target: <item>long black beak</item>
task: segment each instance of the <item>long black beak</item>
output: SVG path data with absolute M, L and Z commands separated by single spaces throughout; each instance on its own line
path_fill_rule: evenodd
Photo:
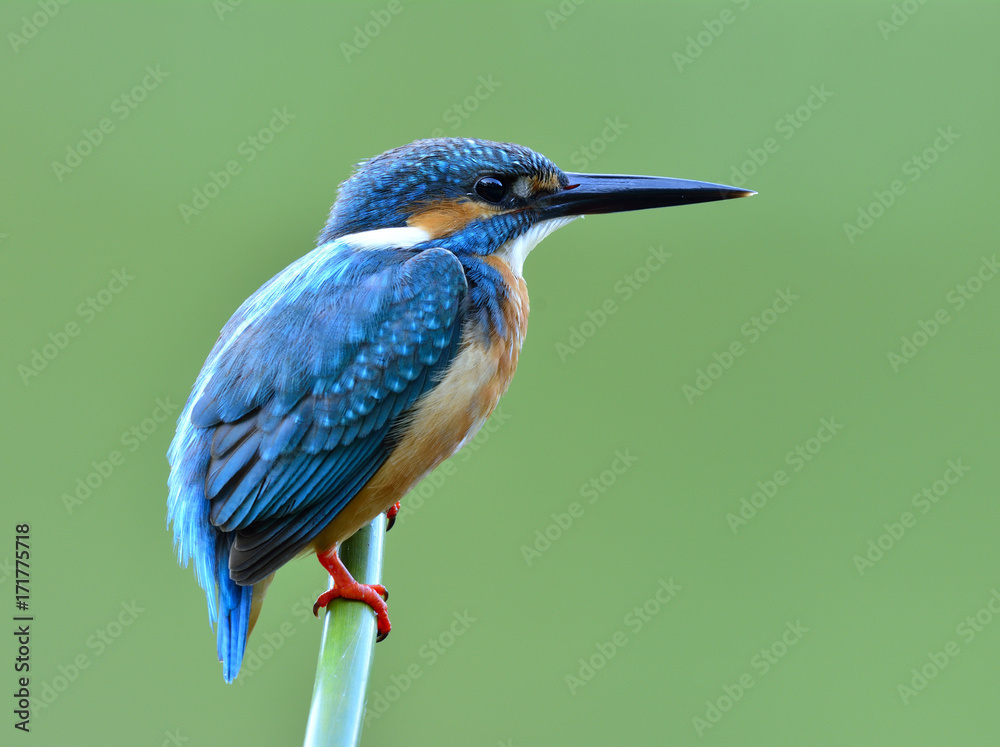
M 663 177 L 566 173 L 569 183 L 567 187 L 554 194 L 540 198 L 535 203 L 546 219 L 559 217 L 616 212 L 673 206 L 743 197 L 754 195 L 754 191 L 713 183 Z

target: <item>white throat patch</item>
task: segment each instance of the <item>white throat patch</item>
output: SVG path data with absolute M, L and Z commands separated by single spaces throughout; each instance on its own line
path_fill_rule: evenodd
M 528 255 L 544 238 L 557 229 L 568 224 L 580 216 L 566 216 L 542 221 L 533 226 L 529 230 L 503 245 L 497 253 L 501 257 L 505 260 L 516 277 L 521 277 L 525 260 Z

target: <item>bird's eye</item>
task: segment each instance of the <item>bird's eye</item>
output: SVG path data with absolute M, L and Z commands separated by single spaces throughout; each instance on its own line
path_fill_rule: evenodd
M 501 202 L 507 194 L 508 190 L 507 186 L 498 178 L 488 176 L 480 178 L 475 184 L 474 189 L 477 195 L 488 202 L 495 203 Z

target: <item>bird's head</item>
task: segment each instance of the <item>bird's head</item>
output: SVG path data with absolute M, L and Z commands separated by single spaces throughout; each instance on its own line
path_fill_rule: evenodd
M 360 163 L 352 176 L 343 183 L 319 242 L 323 243 L 352 234 L 389 229 L 402 245 L 415 246 L 427 243 L 447 248 L 460 255 L 502 254 L 518 275 L 527 253 L 551 231 L 582 215 L 697 203 L 752 195 L 752 191 L 711 183 L 660 177 L 566 173 L 541 154 L 516 144 L 464 138 L 439 138 L 416 141 Z

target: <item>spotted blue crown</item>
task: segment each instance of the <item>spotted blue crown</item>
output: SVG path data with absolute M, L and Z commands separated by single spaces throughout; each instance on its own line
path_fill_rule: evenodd
M 437 138 L 416 141 L 388 151 L 358 164 L 353 175 L 340 185 L 338 197 L 319 239 L 320 245 L 347 234 L 376 229 L 405 226 L 407 219 L 423 205 L 472 197 L 472 186 L 480 175 L 492 174 L 513 176 L 530 175 L 545 180 L 555 177 L 562 184 L 566 183 L 566 176 L 552 161 L 524 146 L 469 138 Z

